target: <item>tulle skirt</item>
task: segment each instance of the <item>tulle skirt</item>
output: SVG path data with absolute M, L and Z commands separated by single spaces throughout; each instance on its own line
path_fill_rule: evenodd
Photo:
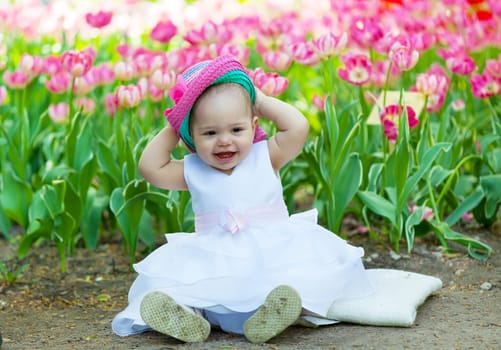
M 143 332 L 147 328 L 140 316 L 139 309 L 143 296 L 152 291 L 161 291 L 169 295 L 179 303 L 198 309 L 225 310 L 221 312 L 247 312 L 257 309 L 274 287 L 284 284 L 294 287 L 301 296 L 303 308 L 316 315 L 325 316 L 332 303 L 337 299 L 365 296 L 373 292 L 373 288 L 362 263 L 363 249 L 349 245 L 345 241 L 316 223 L 316 212 L 310 211 L 282 219 L 248 225 L 244 230 L 234 233 L 223 230 L 217 225 L 212 229 L 188 233 L 166 234 L 167 242 L 133 267 L 138 274 L 129 292 L 129 305 L 113 319 L 112 330 L 120 336 Z

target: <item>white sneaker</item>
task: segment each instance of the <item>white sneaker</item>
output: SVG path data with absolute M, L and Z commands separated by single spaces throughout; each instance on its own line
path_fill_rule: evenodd
M 189 308 L 176 303 L 174 299 L 162 292 L 151 292 L 145 296 L 141 302 L 140 309 L 140 315 L 145 323 L 154 330 L 185 342 L 204 342 L 209 336 L 211 327 L 208 321 L 200 315 L 195 313 Z
M 288 327 L 295 323 L 301 314 L 302 306 L 301 300 L 299 294 L 290 286 L 282 285 L 273 289 L 268 295 L 264 303 L 244 324 L 244 335 L 251 343 L 263 343 L 274 337 L 282 332 Z

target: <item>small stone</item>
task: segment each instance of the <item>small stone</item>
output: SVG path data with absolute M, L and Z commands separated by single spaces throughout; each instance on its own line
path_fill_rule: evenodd
M 432 252 L 432 256 L 438 259 L 442 258 L 443 256 L 442 252 L 440 251 L 434 251 L 436 252 Z
M 487 291 L 491 289 L 492 289 L 492 284 L 488 282 L 484 282 L 480 287 L 481 290 Z
M 465 271 L 463 269 L 459 269 L 453 273 L 457 276 L 461 276 L 463 275 Z
M 369 256 L 373 259 L 375 259 L 379 258 L 379 253 L 374 253 Z
M 396 261 L 400 260 L 402 257 L 402 256 L 393 251 L 389 251 L 391 252 L 389 254 L 392 259 Z

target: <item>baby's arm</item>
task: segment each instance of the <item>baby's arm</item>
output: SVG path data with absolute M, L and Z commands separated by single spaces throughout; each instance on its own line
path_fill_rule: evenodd
M 270 120 L 275 123 L 278 129 L 277 133 L 269 139 L 269 147 L 270 157 L 273 168 L 277 171 L 298 154 L 303 146 L 308 134 L 309 128 L 309 123 L 300 111 L 291 105 L 273 97 L 266 95 L 256 88 L 256 101 L 254 107 L 255 113 L 259 116 Z
M 143 152 L 139 161 L 138 167 L 140 172 L 147 181 L 160 188 L 175 190 L 187 190 L 187 186 L 184 177 L 184 160 L 171 159 L 171 153 L 178 143 L 179 138 L 171 126 L 167 125 L 148 143 Z

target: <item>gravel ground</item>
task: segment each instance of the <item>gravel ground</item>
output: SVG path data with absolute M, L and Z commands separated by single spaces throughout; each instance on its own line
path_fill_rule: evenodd
M 427 300 L 419 309 L 415 324 L 409 328 L 363 326 L 344 323 L 312 329 L 293 326 L 268 343 L 259 345 L 251 344 L 242 337 L 214 330 L 206 342 L 199 344 L 184 344 L 172 338 L 153 332 L 123 338 L 113 335 L 110 325 L 111 319 L 127 304 L 127 292 L 135 276 L 130 270 L 118 242 L 103 244 L 95 251 L 78 250 L 68 261 L 68 273 L 59 272 L 59 261 L 55 248 L 44 246 L 35 249 L 22 262 L 15 259 L 15 246 L 0 239 L 0 254 L 11 270 L 28 262 L 29 267 L 14 284 L 0 284 L 0 328 L 3 338 L 2 350 L 29 349 L 254 349 L 501 349 L 501 236 L 501 230 L 498 226 L 489 230 L 468 228 L 466 233 L 479 238 L 494 249 L 492 257 L 486 262 L 470 259 L 462 249 L 455 254 L 443 254 L 433 239 L 418 241 L 412 254 L 393 254 L 387 243 L 362 236 L 354 236 L 349 239 L 355 245 L 364 246 L 366 253 L 365 264 L 367 268 L 396 268 L 436 276 L 442 279 L 444 286 Z

